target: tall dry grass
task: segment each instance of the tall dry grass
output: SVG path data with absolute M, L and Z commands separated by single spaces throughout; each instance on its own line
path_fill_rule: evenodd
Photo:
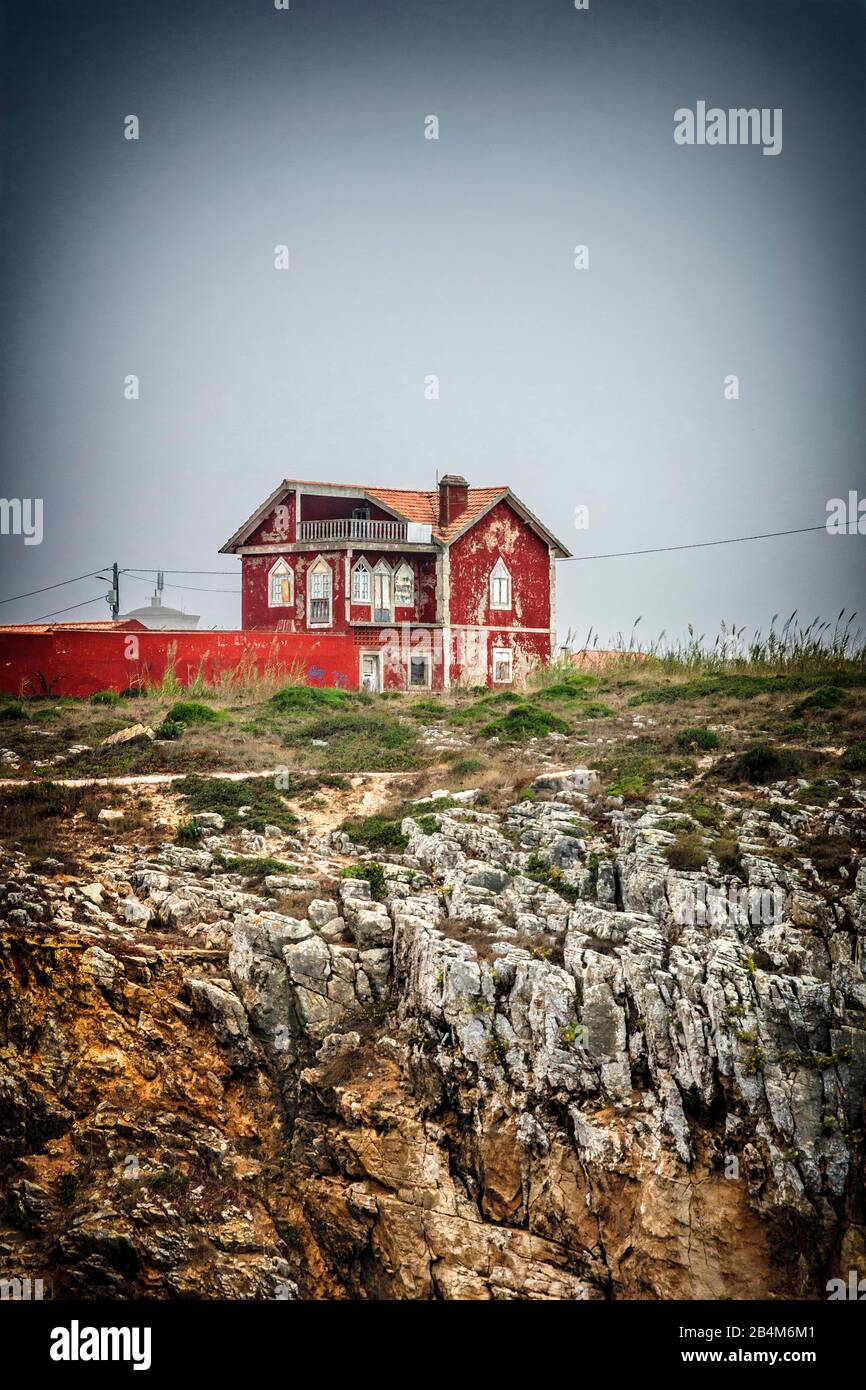
M 689 624 L 686 639 L 670 638 L 664 630 L 655 638 L 644 642 L 636 633 L 642 618 L 637 618 L 627 639 L 619 632 L 606 649 L 617 657 L 617 670 L 629 662 L 646 670 L 648 662 L 655 670 L 662 668 L 671 673 L 715 673 L 752 671 L 757 674 L 831 674 L 866 670 L 866 642 L 853 612 L 847 616 L 843 608 L 834 622 L 816 617 L 803 626 L 796 610 L 779 626 L 779 614 L 774 614 L 766 633 L 759 629 L 747 637 L 745 626 L 722 623 L 720 632 L 711 642 Z M 562 678 L 563 670 L 575 670 L 574 653 L 578 655 L 600 652 L 599 634 L 591 629 L 583 646 L 574 646 L 575 638 L 571 630 L 566 640 L 567 651 L 547 669 L 553 678 Z

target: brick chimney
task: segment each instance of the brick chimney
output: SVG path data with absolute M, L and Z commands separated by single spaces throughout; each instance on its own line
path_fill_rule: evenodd
M 444 530 L 460 516 L 466 509 L 468 504 L 468 482 L 460 475 L 445 475 L 439 482 L 439 527 Z

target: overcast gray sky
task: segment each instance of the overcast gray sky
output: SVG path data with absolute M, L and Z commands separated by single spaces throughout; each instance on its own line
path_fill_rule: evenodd
M 44 543 L 0 536 L 0 597 L 23 593 L 103 565 L 225 571 L 229 578 L 166 576 L 178 584 L 234 588 L 237 563 L 216 551 L 283 476 L 431 487 L 437 470 L 463 473 L 473 485 L 509 484 L 577 555 L 677 544 L 823 523 L 828 498 L 866 489 L 863 455 L 866 273 L 863 254 L 864 5 L 855 0 L 592 0 L 586 12 L 564 0 L 294 0 L 286 13 L 267 0 L 152 0 L 132 6 L 99 0 L 7 0 L 2 9 L 2 496 L 44 497 Z M 866 600 L 865 538 L 817 533 L 710 550 L 559 565 L 559 629 L 627 631 L 640 613 L 643 632 L 717 631 L 722 619 L 761 627 L 775 611 L 833 616 Z M 674 110 L 697 104 L 783 108 L 783 151 L 674 144 Z M 93 579 L 0 608 L 4 621 L 25 621 L 105 591 Z M 236 595 L 176 589 L 165 600 L 202 614 L 203 625 L 237 626 Z M 146 601 L 147 582 L 123 582 L 124 608 Z M 290 270 L 274 270 L 274 246 L 289 245 Z M 123 139 L 126 115 L 140 117 L 140 140 Z M 140 377 L 140 400 L 124 399 L 124 377 Z M 575 245 L 589 246 L 589 270 L 573 268 Z M 425 400 L 424 378 L 440 377 L 440 399 Z M 738 375 L 740 399 L 725 400 L 724 378 Z M 589 506 L 590 529 L 574 530 L 577 505 Z M 424 139 L 424 118 L 439 118 L 439 141 Z M 101 601 L 76 616 L 107 616 Z

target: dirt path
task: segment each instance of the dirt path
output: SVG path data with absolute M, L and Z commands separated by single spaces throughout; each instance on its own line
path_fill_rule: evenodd
M 346 776 L 347 788 L 334 788 L 323 785 L 314 792 L 311 799 L 306 793 L 299 798 L 286 792 L 286 799 L 304 824 L 317 833 L 331 831 L 346 818 L 370 816 L 386 808 L 400 782 L 417 782 L 417 771 L 373 771 Z M 169 795 L 159 797 L 160 790 L 170 793 L 172 784 L 189 774 L 164 772 L 85 778 L 50 778 L 52 784 L 73 788 L 81 787 L 129 789 L 153 787 L 157 793 L 156 811 L 176 825 L 182 816 L 176 799 Z M 209 780 L 245 781 L 255 777 L 275 778 L 286 769 L 230 772 L 222 771 L 195 774 Z M 44 784 L 46 779 L 0 778 L 0 794 L 7 788 Z M 304 774 L 314 777 L 318 774 L 304 769 Z
M 50 782 L 56 785 L 71 787 L 97 786 L 118 787 L 141 785 L 165 785 L 192 775 L 205 779 L 239 781 L 254 778 L 275 778 L 278 774 L 285 775 L 286 768 L 231 772 L 223 770 L 190 774 L 189 772 L 126 774 L 104 777 L 62 778 L 58 777 L 28 779 L 24 778 L 0 778 L 0 790 L 27 785 L 37 785 Z M 367 781 L 373 779 L 384 782 L 416 777 L 417 773 L 413 771 L 368 772 L 351 776 L 353 787 L 358 780 Z M 305 768 L 298 770 L 299 774 L 311 777 L 333 775 Z

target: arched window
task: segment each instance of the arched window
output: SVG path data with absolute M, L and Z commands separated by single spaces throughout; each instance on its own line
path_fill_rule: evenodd
M 293 572 L 285 559 L 281 558 L 274 563 L 269 572 L 268 590 L 269 596 L 268 602 L 270 607 L 287 607 L 292 606 L 294 599 L 294 579 Z
M 500 556 L 493 568 L 490 580 L 490 607 L 496 609 L 510 609 L 512 605 L 511 576 Z
M 414 605 L 414 576 L 411 568 L 404 560 L 396 570 L 394 581 L 394 602 L 396 607 L 410 607 Z
M 318 557 L 308 571 L 307 578 L 307 627 L 331 626 L 332 569 L 322 557 Z
M 373 595 L 373 622 L 390 622 L 392 618 L 392 574 L 390 568 L 384 559 L 380 559 L 372 573 Z
M 367 561 L 362 558 L 352 568 L 352 586 L 351 590 L 352 602 L 360 604 L 369 604 L 371 600 L 371 571 Z

